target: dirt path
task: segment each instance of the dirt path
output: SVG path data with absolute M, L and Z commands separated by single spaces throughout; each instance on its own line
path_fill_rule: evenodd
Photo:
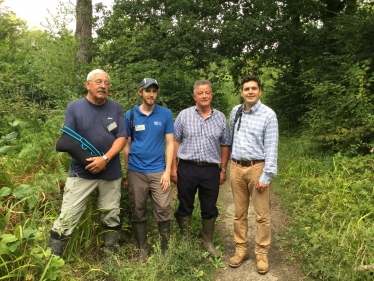
M 228 266 L 229 259 L 235 252 L 235 245 L 233 237 L 233 218 L 235 210 L 230 184 L 229 177 L 225 184 L 221 186 L 218 204 L 224 206 L 224 212 L 219 218 L 216 228 L 216 233 L 220 235 L 224 250 L 223 262 L 227 266 L 216 271 L 215 281 L 258 281 L 277 281 L 310 280 L 302 275 L 296 264 L 292 264 L 286 261 L 286 253 L 278 247 L 276 238 L 282 235 L 286 218 L 285 214 L 281 213 L 279 206 L 279 199 L 272 191 L 270 196 L 271 214 L 271 222 L 272 238 L 271 247 L 269 251 L 269 272 L 264 275 L 259 275 L 256 270 L 254 247 L 255 219 L 252 203 L 250 206 L 248 216 L 249 224 L 249 229 L 248 233 L 250 240 L 249 248 L 250 250 L 250 257 L 238 268 L 232 268 Z

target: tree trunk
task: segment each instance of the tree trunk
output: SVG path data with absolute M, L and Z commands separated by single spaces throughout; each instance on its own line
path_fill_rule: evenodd
M 89 56 L 89 51 L 91 46 L 92 38 L 92 25 L 93 17 L 92 15 L 93 11 L 92 4 L 92 0 L 76 0 L 76 27 L 75 36 L 79 49 L 76 54 L 76 58 L 78 62 L 83 62 L 89 63 L 93 60 L 90 54 Z

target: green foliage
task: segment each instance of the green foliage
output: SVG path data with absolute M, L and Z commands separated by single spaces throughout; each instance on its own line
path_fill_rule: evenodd
M 9 103 L 32 101 L 51 107 L 62 106 L 66 106 L 66 100 L 76 97 L 83 88 L 77 86 L 85 80 L 76 74 L 77 68 L 74 61 L 74 55 L 76 51 L 76 44 L 74 36 L 67 29 L 63 29 L 57 34 L 50 32 L 35 30 L 27 30 L 24 22 L 16 18 L 12 12 L 0 12 L 0 21 L 2 28 L 0 36 L 0 84 L 3 90 L 2 97 Z
M 134 105 L 137 101 L 137 93 L 139 82 L 145 77 L 154 77 L 160 82 L 161 92 L 160 101 L 173 111 L 175 115 L 181 110 L 194 104 L 192 97 L 192 86 L 196 80 L 212 78 L 206 75 L 212 68 L 212 63 L 217 57 L 216 51 L 211 53 L 210 49 L 214 43 L 214 34 L 212 17 L 220 7 L 212 4 L 208 1 L 195 2 L 175 1 L 138 1 L 137 5 L 133 5 L 133 1 L 117 1 L 112 14 L 104 22 L 104 26 L 97 31 L 99 36 L 96 41 L 101 58 L 97 58 L 99 64 L 109 64 L 112 76 L 118 77 L 120 83 L 112 88 L 112 93 L 116 96 L 122 97 L 122 101 L 126 108 Z M 227 107 L 224 97 L 225 93 L 215 90 L 214 106 L 218 109 L 225 111 Z M 215 87 L 218 79 L 211 79 Z
M 92 197 L 64 256 L 68 265 L 44 249 L 51 224 L 58 215 L 61 202 L 61 194 L 70 164 L 69 156 L 64 153 L 56 153 L 53 148 L 60 133 L 65 107 L 68 102 L 85 94 L 83 83 L 90 69 L 102 68 L 110 72 L 112 85 L 111 98 L 120 102 L 126 110 L 140 101 L 137 94 L 140 80 L 145 77 L 153 77 L 159 80 L 161 87 L 160 102 L 175 113 L 195 103 L 191 97 L 193 83 L 199 79 L 209 79 L 213 84 L 213 106 L 227 114 L 240 100 L 239 81 L 247 74 L 259 75 L 264 85 L 263 101 L 277 112 L 282 132 L 302 128 L 303 137 L 297 142 L 291 137 L 281 138 L 280 155 L 280 174 L 274 183 L 292 216 L 286 239 L 294 251 L 291 257 L 304 261 L 304 270 L 311 277 L 324 280 L 369 280 L 371 276 L 356 268 L 374 263 L 373 249 L 373 156 L 367 153 L 373 148 L 373 83 L 372 36 L 374 29 L 374 11 L 369 1 L 284 1 L 280 3 L 268 0 L 238 1 L 138 1 L 117 0 L 112 13 L 106 12 L 96 20 L 98 36 L 95 40 L 94 60 L 91 65 L 76 65 L 74 61 L 76 46 L 75 38 L 66 26 L 70 9 L 61 7 L 62 22 L 57 15 L 48 25 L 48 31 L 26 30 L 26 25 L 8 10 L 0 9 L 0 84 L 3 90 L 0 107 L 0 280 L 56 280 L 95 280 L 120 279 L 124 276 L 130 280 L 209 280 L 214 268 L 223 266 L 220 261 L 209 259 L 202 250 L 199 236 L 200 222 L 195 213 L 192 235 L 182 242 L 174 223 L 170 255 L 163 260 L 159 254 L 158 235 L 154 224 L 150 229 L 149 237 L 154 248 L 148 264 L 138 264 L 135 260 L 137 255 L 130 229 L 128 194 L 124 190 L 121 205 L 123 216 L 124 241 L 118 256 L 121 268 L 106 269 L 101 263 L 100 250 L 102 239 L 99 214 L 95 207 L 96 194 Z M 319 155 L 321 147 L 329 152 L 341 152 L 332 158 Z M 364 155 L 353 158 L 345 156 Z
M 58 38 L 53 38 L 49 35 L 40 31 L 27 31 L 23 37 L 16 42 L 7 46 L 9 50 L 12 60 L 5 61 L 6 65 L 1 69 L 3 74 L 1 84 L 4 89 L 3 94 L 6 99 L 11 102 L 22 100 L 34 101 L 51 106 L 65 105 L 66 100 L 75 96 L 72 93 L 77 83 L 75 75 L 72 75 L 75 71 L 74 59 L 72 57 L 75 51 L 75 44 L 74 37 L 68 34 Z
M 316 142 L 324 148 L 334 152 L 341 151 L 346 154 L 353 155 L 363 155 L 369 153 L 372 147 L 373 132 L 372 127 L 373 121 L 372 114 L 373 110 L 372 99 L 372 93 L 374 89 L 374 65 L 371 52 L 371 43 L 367 33 L 374 31 L 374 12 L 368 5 L 363 5 L 351 13 L 341 14 L 329 20 L 328 28 L 323 32 L 325 38 L 321 38 L 321 44 L 327 40 L 334 43 L 333 48 L 317 56 L 313 65 L 304 75 L 306 84 L 310 86 L 310 91 L 306 94 L 311 101 L 308 107 L 309 111 L 303 118 L 304 124 L 308 125 Z M 331 32 L 332 25 L 334 25 L 334 32 Z
M 288 209 L 291 215 L 285 241 L 292 250 L 291 259 L 301 260 L 304 271 L 311 277 L 320 280 L 368 280 L 370 273 L 357 270 L 360 266 L 373 264 L 374 258 L 372 250 L 374 243 L 372 238 L 374 215 L 374 210 L 372 196 L 374 179 L 372 175 L 374 155 L 357 157 L 351 159 L 338 154 L 333 157 L 323 157 L 310 154 L 310 140 L 296 140 L 292 138 L 282 138 L 280 143 L 279 174 L 275 181 L 276 192 L 280 194 L 283 199 L 284 206 Z
M 374 122 L 373 113 L 374 108 L 371 90 L 374 84 L 374 73 L 370 69 L 371 59 L 363 62 L 348 66 L 344 63 L 340 63 L 341 72 L 333 80 L 327 79 L 318 84 L 314 84 L 314 89 L 310 94 L 314 102 L 304 120 L 310 126 L 313 140 L 335 151 L 347 151 L 354 155 L 369 153 L 374 144 L 373 142 L 374 132 L 373 126 Z
M 272 1 L 255 1 L 250 2 L 236 1 L 221 1 L 220 6 L 224 8 L 217 17 L 222 21 L 216 21 L 216 31 L 217 45 L 212 50 L 232 61 L 230 72 L 235 82 L 240 80 L 246 74 L 262 75 L 261 69 L 273 69 L 275 74 L 264 79 L 274 79 L 274 85 L 273 90 L 267 92 L 267 104 L 277 112 L 281 130 L 293 132 L 306 127 L 304 121 L 313 123 L 317 115 L 332 120 L 326 107 L 318 114 L 307 115 L 310 110 L 318 110 L 320 106 L 320 101 L 325 99 L 325 93 L 333 91 L 332 85 L 341 89 L 348 88 L 345 94 L 353 97 L 357 95 L 358 90 L 354 90 L 353 83 L 347 86 L 347 80 L 345 76 L 349 73 L 357 73 L 357 67 L 366 64 L 366 75 L 364 88 L 371 94 L 373 88 L 370 76 L 373 71 L 373 62 L 366 63 L 372 58 L 372 46 L 370 34 L 374 32 L 372 4 L 366 1 L 316 1 L 312 0 L 300 1 L 284 1 L 280 3 Z M 365 145 L 370 137 L 362 135 L 360 130 L 353 145 L 358 145 L 358 141 Z M 348 148 L 341 145 L 336 146 L 331 143 L 327 143 L 326 148 L 334 151 Z M 330 124 L 323 128 L 323 120 L 319 123 L 320 131 L 328 131 Z M 368 102 L 363 112 L 371 112 L 371 107 Z M 358 124 L 361 128 L 370 126 L 370 122 L 363 124 Z M 320 85 L 324 85 L 324 91 L 320 94 Z M 343 115 L 339 113 L 338 119 L 344 119 Z M 349 124 L 349 132 L 352 128 L 353 124 Z M 335 103 L 329 101 L 330 107 Z
M 2 115 L 3 119 L 1 123 L 0 121 L 0 155 L 3 155 L 7 153 L 10 148 L 11 143 L 16 140 L 18 136 L 17 128 L 20 123 L 20 121 L 16 119 L 14 120 L 12 116 L 7 116 L 6 114 L 2 114 L 0 113 Z
M 29 195 L 37 191 L 26 185 L 21 185 L 11 192 L 10 188 L 4 187 L 0 189 L 0 234 L 3 233 L 0 237 L 0 264 L 1 280 L 31 280 L 36 276 L 40 276 L 45 277 L 49 280 L 55 280 L 64 262 L 63 260 L 51 255 L 50 248 L 46 251 L 39 245 L 45 241 L 43 226 L 38 226 L 38 218 L 32 216 L 39 216 L 37 212 L 29 213 L 25 207 L 25 203 L 30 199 Z
M 117 280 L 123 280 L 123 276 L 126 276 L 126 280 L 202 280 L 211 280 L 210 277 L 214 271 L 214 260 L 207 258 L 201 248 L 201 241 L 195 237 L 188 237 L 182 238 L 177 235 L 172 235 L 170 242 L 170 250 L 165 258 L 161 256 L 158 244 L 154 244 L 153 247 L 154 252 L 149 258 L 146 264 L 140 264 L 129 261 L 127 257 L 131 255 L 124 247 L 120 252 L 119 255 L 120 268 L 109 271 L 109 276 Z M 177 229 L 173 229 L 173 233 L 177 233 Z
M 7 41 L 14 42 L 16 39 L 21 37 L 23 32 L 26 28 L 26 22 L 16 17 L 16 15 L 6 7 L 5 8 L 1 7 L 2 3 L 2 1 L 0 1 L 0 26 L 2 27 L 0 31 L 0 41 Z

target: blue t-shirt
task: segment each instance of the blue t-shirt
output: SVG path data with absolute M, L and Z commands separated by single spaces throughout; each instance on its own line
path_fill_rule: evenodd
M 126 131 L 123 116 L 123 111 L 121 105 L 115 101 L 108 100 L 102 105 L 95 105 L 88 101 L 86 97 L 70 102 L 67 106 L 64 125 L 72 129 L 86 139 L 92 144 L 101 152 L 105 153 L 110 150 L 115 140 L 120 137 L 126 137 Z M 93 174 L 72 157 L 72 162 L 69 177 L 79 177 L 89 179 L 114 179 L 122 177 L 122 171 L 120 163 L 119 154 L 117 154 L 107 165 L 105 170 L 97 174 Z
M 173 119 L 171 111 L 168 109 L 156 104 L 152 112 L 148 116 L 142 113 L 139 109 L 139 105 L 136 105 L 134 111 L 134 119 L 133 123 L 134 129 L 134 138 L 132 141 L 129 156 L 128 170 L 143 173 L 150 173 L 161 172 L 165 170 L 165 135 L 167 134 L 174 133 Z M 130 119 L 131 110 L 127 110 L 125 118 L 126 130 L 128 136 L 131 136 Z

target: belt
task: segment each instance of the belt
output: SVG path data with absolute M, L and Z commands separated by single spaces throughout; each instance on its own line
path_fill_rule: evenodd
M 181 159 L 182 161 L 187 162 L 193 164 L 197 166 L 218 166 L 218 164 L 217 163 L 201 162 L 197 162 L 190 160 L 185 160 Z
M 237 160 L 232 158 L 231 161 L 232 161 L 242 166 L 248 167 L 250 166 L 254 166 L 256 164 L 262 163 L 266 161 L 264 160 L 252 160 L 248 161 L 242 160 Z

